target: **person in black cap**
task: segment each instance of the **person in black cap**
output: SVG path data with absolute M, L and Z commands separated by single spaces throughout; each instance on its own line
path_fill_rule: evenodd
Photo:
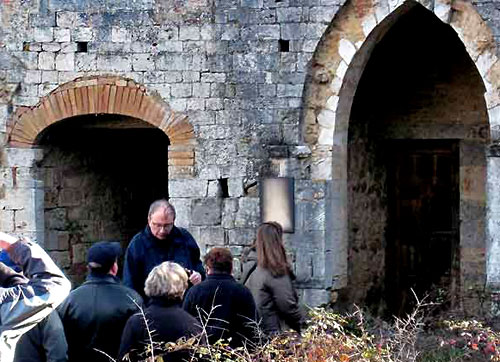
M 110 242 L 102 241 L 94 244 L 89 249 L 87 258 L 89 274 L 85 283 L 71 293 L 58 309 L 64 328 L 68 344 L 68 357 L 70 362 L 88 361 L 97 362 L 109 362 L 109 356 L 116 359 L 123 329 L 128 318 L 139 310 L 137 306 L 142 306 L 142 298 L 133 290 L 121 284 L 116 276 L 118 271 L 117 260 L 121 252 L 121 248 L 119 242 Z

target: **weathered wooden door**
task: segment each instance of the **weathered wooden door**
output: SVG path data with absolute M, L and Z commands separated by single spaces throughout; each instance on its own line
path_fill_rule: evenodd
M 390 312 L 397 315 L 402 315 L 411 309 L 415 301 L 411 287 L 420 299 L 433 288 L 445 288 L 452 293 L 458 277 L 458 253 L 459 231 L 458 146 L 456 141 L 436 141 L 432 140 L 418 141 L 405 140 L 390 142 L 387 153 L 389 162 L 388 169 L 388 219 L 386 257 L 386 278 L 387 304 Z

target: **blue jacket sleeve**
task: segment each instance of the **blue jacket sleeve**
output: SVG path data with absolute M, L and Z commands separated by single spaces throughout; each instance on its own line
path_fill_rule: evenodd
M 69 293 L 71 286 L 69 281 L 41 247 L 31 242 L 23 240 L 13 244 L 8 252 L 11 258 L 16 264 L 21 266 L 24 274 L 27 278 L 26 282 L 13 286 L 0 288 L 0 361 L 12 361 L 15 346 L 20 336 L 32 328 L 52 311 L 58 305 L 64 300 Z M 9 276 L 4 265 L 0 270 L 0 281 L 4 286 L 5 278 Z
M 123 284 L 128 287 L 136 291 L 139 295 L 144 296 L 144 284 L 145 280 L 142 280 L 142 267 L 141 269 L 142 262 L 140 259 L 139 251 L 137 248 L 137 243 L 134 238 L 129 245 L 126 252 L 124 265 L 123 276 Z

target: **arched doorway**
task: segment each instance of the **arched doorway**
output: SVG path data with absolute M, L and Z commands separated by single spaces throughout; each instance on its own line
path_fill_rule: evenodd
M 446 292 L 456 303 L 461 284 L 460 277 L 461 244 L 475 242 L 467 238 L 468 228 L 474 228 L 476 235 L 475 243 L 484 242 L 486 160 L 484 147 L 489 138 L 486 106 L 483 95 L 485 90 L 480 75 L 454 30 L 422 6 L 417 5 L 399 18 L 375 47 L 359 81 L 352 106 L 349 124 L 348 150 L 349 252 L 349 274 L 353 287 L 351 299 L 364 298 L 368 304 L 377 305 L 391 313 L 402 314 L 415 302 L 411 289 L 421 298 L 427 294 Z M 476 199 L 470 199 L 470 185 L 483 185 L 475 191 Z M 468 169 L 471 165 L 478 171 L 475 175 L 468 174 Z
M 11 149 L 27 148 L 36 151 L 42 150 L 43 156 L 36 159 L 29 170 L 36 185 L 32 218 L 37 226 L 38 239 L 76 284 L 82 281 L 85 274 L 86 251 L 92 242 L 104 239 L 119 240 L 125 248 L 132 235 L 145 226 L 148 206 L 155 199 L 168 196 L 168 182 L 170 170 L 178 177 L 191 178 L 194 164 L 194 129 L 185 116 L 173 112 L 157 95 L 148 93 L 144 87 L 130 80 L 112 76 L 96 76 L 77 79 L 61 86 L 44 98 L 35 107 L 18 109 L 15 116 L 8 125 L 8 143 Z
M 85 252 L 93 242 L 101 240 L 113 240 L 120 241 L 124 249 L 135 233 L 145 226 L 149 203 L 160 198 L 168 198 L 168 137 L 160 130 L 140 120 L 113 115 L 89 115 L 70 118 L 50 126 L 40 135 L 38 144 L 43 150 L 44 157 L 38 164 L 39 179 L 44 180 L 44 198 L 45 248 L 52 252 L 68 252 L 67 271 L 74 282 L 80 282 L 86 271 Z
M 499 120 L 498 77 L 500 67 L 495 54 L 495 42 L 491 31 L 471 4 L 460 1 L 427 3 L 382 1 L 372 4 L 354 0 L 345 3 L 322 37 L 313 56 L 306 88 L 302 121 L 304 141 L 312 147 L 311 175 L 313 179 L 331 181 L 331 201 L 326 208 L 326 245 L 335 252 L 331 268 L 333 289 L 340 290 L 339 301 L 363 303 L 371 303 L 374 308 L 385 309 L 387 233 L 390 216 L 388 186 L 394 179 L 390 160 L 393 155 L 404 154 L 407 147 L 418 153 L 422 149 L 445 155 L 455 172 L 453 187 L 459 190 L 458 197 L 452 195 L 455 215 L 455 236 L 458 228 L 458 259 L 452 256 L 450 264 L 456 262 L 458 275 L 449 286 L 459 288 L 460 301 L 464 307 L 472 310 L 480 305 L 479 295 L 484 295 L 486 275 L 490 284 L 499 277 L 492 258 L 496 253 L 496 244 L 491 236 L 497 216 L 485 206 L 487 202 L 497 205 L 496 199 L 486 198 L 485 187 L 492 188 L 496 173 L 495 152 L 486 155 L 485 147 Z M 386 40 L 386 35 L 413 9 L 422 16 L 412 30 L 418 35 L 426 33 L 428 16 L 447 28 L 446 32 L 453 37 L 455 44 L 461 44 L 462 55 L 468 57 L 467 73 L 459 76 L 455 83 L 455 90 L 460 90 L 460 82 L 465 80 L 464 88 L 473 93 L 461 94 L 462 104 L 458 104 L 457 113 L 467 114 L 452 121 L 453 117 L 440 112 L 440 104 L 431 102 L 447 96 L 444 91 L 456 79 L 448 80 L 448 86 L 441 88 L 439 76 L 432 75 L 426 90 L 436 86 L 435 96 L 429 97 L 430 103 L 420 103 L 419 108 L 432 112 L 411 112 L 427 120 L 415 125 L 416 117 L 398 117 L 411 110 L 407 103 L 402 105 L 385 98 L 398 99 L 409 95 L 397 91 L 386 92 L 386 85 L 398 84 L 393 71 L 402 67 L 385 57 L 387 63 L 373 71 L 372 76 L 379 83 L 365 89 L 376 101 L 365 95 L 366 104 L 360 103 L 361 80 L 376 48 Z M 457 66 L 437 73 L 456 75 Z M 432 58 L 418 67 L 433 70 L 427 66 L 438 61 Z M 397 48 L 406 45 L 395 40 L 393 53 L 398 56 Z M 434 35 L 421 36 L 432 44 Z M 387 110 L 380 110 L 379 101 L 389 106 Z M 357 97 L 357 114 L 352 104 Z M 356 215 L 352 213 L 354 208 L 363 209 Z M 416 92 L 416 100 L 426 94 Z M 488 275 L 486 271 L 486 253 L 488 253 Z M 399 75 L 402 80 L 409 69 L 404 69 L 404 73 Z M 354 222 L 362 224 L 361 228 L 353 227 Z M 352 197 L 357 193 L 364 193 L 363 197 Z M 372 220 L 376 222 L 372 227 L 366 225 Z M 330 162 L 331 170 L 324 166 Z M 475 102 L 478 107 L 470 106 Z

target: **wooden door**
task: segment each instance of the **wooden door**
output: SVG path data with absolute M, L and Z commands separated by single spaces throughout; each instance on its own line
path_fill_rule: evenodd
M 412 288 L 420 299 L 433 288 L 445 288 L 452 291 L 458 279 L 458 252 L 459 230 L 458 216 L 459 206 L 458 169 L 458 145 L 456 141 L 437 141 L 431 140 L 413 141 L 406 140 L 391 142 L 388 148 L 388 219 L 386 257 L 386 279 L 387 303 L 390 314 L 403 315 L 413 307 L 415 300 L 410 290 Z

